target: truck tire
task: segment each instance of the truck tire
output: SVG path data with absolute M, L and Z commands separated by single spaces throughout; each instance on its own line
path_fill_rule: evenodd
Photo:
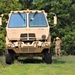
M 45 63 L 50 64 L 52 63 L 52 52 L 51 50 L 49 54 L 47 51 L 44 55 L 44 58 L 43 59 Z
M 5 60 L 6 64 L 12 64 L 14 60 L 14 55 L 13 51 L 9 51 L 7 49 L 5 52 Z
M 18 56 L 15 56 L 15 60 L 18 60 Z

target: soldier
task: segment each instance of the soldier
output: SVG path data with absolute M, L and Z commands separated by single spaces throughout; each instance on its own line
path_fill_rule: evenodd
M 62 42 L 60 38 L 58 37 L 57 36 L 54 40 L 55 46 L 55 52 L 56 56 L 59 56 L 60 58 L 61 48 L 61 44 Z

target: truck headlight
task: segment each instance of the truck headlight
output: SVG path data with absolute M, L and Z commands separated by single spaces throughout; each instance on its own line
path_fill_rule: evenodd
M 11 44 L 11 47 L 15 47 L 15 45 L 13 44 Z
M 41 43 L 43 44 L 40 46 L 45 47 L 45 43 Z

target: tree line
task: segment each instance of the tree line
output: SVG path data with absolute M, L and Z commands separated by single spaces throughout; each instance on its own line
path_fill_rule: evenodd
M 68 54 L 66 55 L 72 54 L 70 55 L 75 55 L 75 0 L 0 0 L 0 14 L 4 14 L 3 18 L 1 19 L 3 19 L 2 26 L 0 26 L 0 54 L 3 54 L 5 49 L 5 40 L 6 32 L 5 28 L 6 26 L 6 22 L 8 18 L 8 15 L 11 10 L 24 10 L 28 8 L 32 10 L 37 10 L 35 9 L 40 10 L 44 10 L 48 13 L 48 17 L 46 18 L 50 19 L 49 25 L 51 25 L 52 19 L 51 13 L 54 12 L 52 13 L 56 13 L 58 20 L 57 26 L 53 28 L 50 29 L 51 34 L 52 38 L 51 39 L 53 43 L 53 39 L 58 36 L 59 37 L 62 39 L 62 43 L 61 47 L 62 51 L 62 54 Z M 54 52 L 54 45 L 52 42 L 52 48 Z

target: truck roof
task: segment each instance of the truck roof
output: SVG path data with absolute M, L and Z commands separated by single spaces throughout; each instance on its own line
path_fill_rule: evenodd
M 43 10 L 32 10 L 26 9 L 28 10 L 16 11 L 12 11 L 9 13 L 19 13 L 17 12 L 24 13 L 37 13 L 35 12 L 40 13 L 45 13 L 45 11 Z

